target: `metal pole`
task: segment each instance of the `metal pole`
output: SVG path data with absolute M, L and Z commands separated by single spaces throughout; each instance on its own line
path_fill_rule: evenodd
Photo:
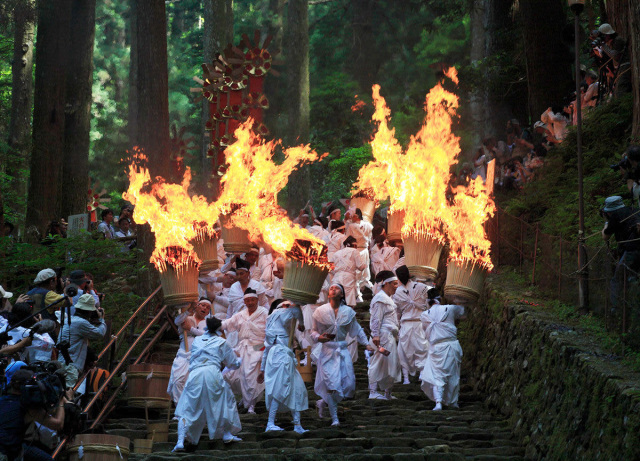
M 579 19 L 584 5 L 576 4 L 571 7 L 574 13 L 575 43 L 575 68 L 576 102 L 577 119 L 576 130 L 578 181 L 579 221 L 578 249 L 579 281 L 579 301 L 580 311 L 585 312 L 589 310 L 589 296 L 588 279 L 587 254 L 584 242 L 585 231 L 584 220 L 583 172 L 582 145 L 582 115 L 580 67 L 580 26 Z

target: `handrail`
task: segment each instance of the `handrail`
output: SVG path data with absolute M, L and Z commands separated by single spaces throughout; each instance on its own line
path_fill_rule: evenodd
M 162 316 L 167 309 L 167 305 L 164 305 L 149 324 L 144 329 L 131 345 L 109 376 L 98 390 L 92 399 L 83 410 L 83 413 L 88 412 L 98 399 L 116 375 L 133 351 L 133 350 L 149 331 L 149 330 Z M 51 456 L 55 459 L 62 449 L 68 440 L 68 436 L 65 436 Z
M 109 412 L 111 405 L 115 399 L 119 392 L 126 383 L 126 380 L 123 380 L 113 393 L 109 400 L 105 404 L 100 413 L 98 414 L 89 428 L 90 429 L 94 429 L 101 421 L 107 412 Z M 138 364 L 146 355 L 149 351 L 155 344 L 170 326 L 168 323 L 164 323 L 137 358 L 132 365 Z
M 99 353 L 96 359 L 96 362 L 100 360 L 111 346 L 115 342 L 125 329 L 137 316 L 141 311 L 161 289 L 161 286 L 158 286 L 145 300 L 139 307 L 125 323 L 115 335 L 112 335 L 108 343 L 104 346 L 103 350 Z M 73 388 L 74 392 L 78 389 L 88 374 L 88 371 L 82 374 L 79 378 L 76 384 Z

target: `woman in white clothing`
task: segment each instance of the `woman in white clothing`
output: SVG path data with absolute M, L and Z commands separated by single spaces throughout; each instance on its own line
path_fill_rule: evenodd
M 313 315 L 312 337 L 320 344 L 315 347 L 312 354 L 317 365 L 314 392 L 322 398 L 317 403 L 319 417 L 323 416 L 324 410 L 328 405 L 332 421 L 332 426 L 340 425 L 337 413 L 337 404 L 345 398 L 352 397 L 355 392 L 355 377 L 353 365 L 347 346 L 346 338 L 347 334 L 356 339 L 362 345 L 368 345 L 367 337 L 355 317 L 355 311 L 344 303 L 344 288 L 338 284 L 332 284 L 329 289 L 329 302 L 317 308 Z
M 240 366 L 241 361 L 224 339 L 216 335 L 222 323 L 216 317 L 209 317 L 206 321 L 207 329 L 206 334 L 198 337 L 193 342 L 190 360 L 189 377 L 175 411 L 175 417 L 178 421 L 178 442 L 172 451 L 179 451 L 184 450 L 185 439 L 196 445 L 204 429 L 208 427 L 209 439 L 220 438 L 226 443 L 242 440 L 234 435 L 242 431 L 235 398 L 229 385 L 224 379 L 221 373 L 222 365 L 235 370 Z
M 294 424 L 294 431 L 301 434 L 305 432 L 300 423 L 300 412 L 308 409 L 308 398 L 305 384 L 296 367 L 297 363 L 295 355 L 291 348 L 293 333 L 296 322 L 300 322 L 298 328 L 304 330 L 303 316 L 300 307 L 282 299 L 276 299 L 271 306 L 271 312 L 266 322 L 265 349 L 261 365 L 261 372 L 258 377 L 258 382 L 265 381 L 265 400 L 269 415 L 266 432 L 284 430 L 275 424 L 276 415 L 278 411 L 291 411 Z

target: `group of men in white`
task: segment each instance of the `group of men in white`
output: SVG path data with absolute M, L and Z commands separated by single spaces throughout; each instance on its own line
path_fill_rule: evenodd
M 305 359 L 316 366 L 314 392 L 321 398 L 316 402 L 319 418 L 329 414 L 332 426 L 339 426 L 338 402 L 354 396 L 356 383 L 353 363 L 358 359 L 358 344 L 364 346 L 368 363 L 369 399 L 395 399 L 391 392 L 396 383 L 410 384 L 410 376 L 419 375 L 422 390 L 435 404 L 434 411 L 442 410 L 443 405 L 457 408 L 462 350 L 457 339 L 456 321 L 464 316 L 463 306 L 441 304 L 437 290 L 430 285 L 413 279 L 404 263 L 402 248 L 386 242 L 383 231 L 373 240 L 373 228 L 358 209 L 348 211 L 343 222 L 338 208 L 324 218 L 320 216 L 309 226 L 309 216 L 302 212 L 296 222 L 327 243 L 329 260 L 336 266 L 325 281 L 316 303 L 301 306 L 282 298 L 284 260 L 267 245 L 253 248 L 242 256 L 227 257 L 219 240 L 220 269 L 200 277 L 200 301 L 174 319 L 181 335 L 180 347 L 173 364 L 168 392 L 176 404 L 175 417 L 178 421 L 178 441 L 173 451 L 185 450 L 185 444 L 197 444 L 206 424 L 211 439 L 222 438 L 225 443 L 241 441 L 237 435 L 241 430 L 236 395 L 241 396 L 240 404 L 250 413 L 255 413 L 256 403 L 264 398 L 268 414 L 267 431 L 282 431 L 276 423 L 277 412 L 291 411 L 295 432 L 306 433 L 300 422 L 300 413 L 308 408 L 307 389 L 296 367 L 297 362 L 293 349 L 295 343 L 312 351 Z M 370 303 L 369 338 L 357 320 L 353 307 L 362 300 L 362 291 L 366 287 L 374 293 Z M 375 286 L 371 280 L 371 268 L 375 276 Z

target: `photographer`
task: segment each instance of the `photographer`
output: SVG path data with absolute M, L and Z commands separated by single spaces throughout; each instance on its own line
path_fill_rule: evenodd
M 57 273 L 52 269 L 48 268 L 40 271 L 37 275 L 34 281 L 35 287 L 26 293 L 35 302 L 34 307 L 34 311 L 38 311 L 45 307 L 62 299 L 63 295 L 58 294 L 55 290 L 57 285 Z M 55 320 L 55 314 L 56 309 L 60 308 L 60 304 L 56 304 L 43 313 L 43 317 Z
M 12 377 L 6 394 L 0 397 L 0 447 L 0 453 L 4 455 L 11 461 L 22 458 L 27 461 L 53 459 L 45 451 L 31 445 L 24 444 L 25 434 L 27 429 L 39 426 L 43 426 L 53 431 L 61 431 L 64 425 L 65 417 L 65 405 L 68 401 L 63 391 L 62 383 L 58 382 L 54 390 L 55 400 L 49 402 L 41 389 L 43 380 L 39 380 L 34 376 L 34 372 L 23 368 L 15 372 Z M 45 388 L 53 389 L 52 387 L 44 385 Z M 49 378 L 47 382 L 54 382 Z
M 626 269 L 630 270 L 632 275 L 636 275 L 640 268 L 640 215 L 636 214 L 630 207 L 625 206 L 621 196 L 613 196 L 607 198 L 601 211 L 602 216 L 607 220 L 602 231 L 603 239 L 608 242 L 611 236 L 614 235 L 618 245 L 618 251 L 620 258 L 617 263 L 614 275 L 611 281 L 611 296 L 612 312 L 614 313 L 618 306 L 619 290 L 622 278 Z
M 95 307 L 95 298 L 90 294 L 86 293 L 81 295 L 75 305 L 75 312 L 71 318 L 71 326 L 66 321 L 59 336 L 59 342 L 69 341 L 69 352 L 71 360 L 71 364 L 67 363 L 67 387 L 73 387 L 77 381 L 79 373 L 84 369 L 89 342 L 91 340 L 102 340 L 106 332 L 106 325 L 104 319 L 104 309 Z
M 93 287 L 93 282 L 92 277 L 83 270 L 73 270 L 69 276 L 69 286 L 74 286 L 77 290 L 77 294 L 73 298 L 73 306 L 71 310 L 72 316 L 75 310 L 75 305 L 81 296 L 86 293 L 92 295 L 95 301 L 96 306 L 100 307 L 100 298 Z
M 10 356 L 18 353 L 20 359 L 28 363 L 33 363 L 37 361 L 50 361 L 55 343 L 48 333 L 39 334 L 40 325 L 34 325 L 42 320 L 41 315 L 32 316 L 32 306 L 27 303 L 16 303 L 13 307 L 9 317 L 9 337 L 8 346 L 0 350 L 0 355 Z M 20 323 L 20 326 L 14 326 Z

